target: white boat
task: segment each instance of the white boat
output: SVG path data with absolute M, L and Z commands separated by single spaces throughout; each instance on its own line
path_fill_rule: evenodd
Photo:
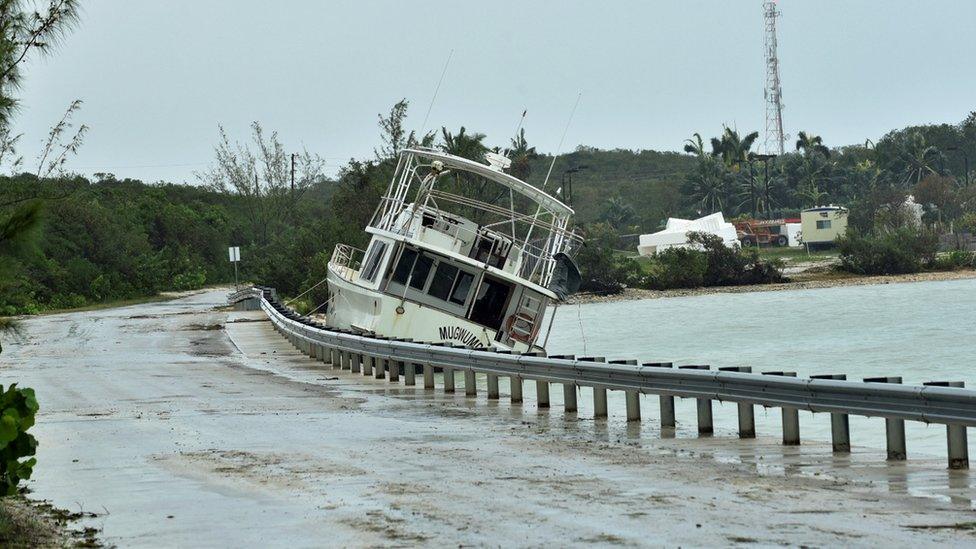
M 573 210 L 559 200 L 505 172 L 511 161 L 498 153 L 486 153 L 487 165 L 431 149 L 407 149 L 400 154 L 394 176 L 366 230 L 372 238 L 365 252 L 344 244 L 337 244 L 329 264 L 327 279 L 331 295 L 326 315 L 329 326 L 424 342 L 449 342 L 477 348 L 507 349 L 518 352 L 542 349 L 538 342 L 547 306 L 565 298 L 579 287 L 579 273 L 571 258 L 582 239 L 568 226 Z

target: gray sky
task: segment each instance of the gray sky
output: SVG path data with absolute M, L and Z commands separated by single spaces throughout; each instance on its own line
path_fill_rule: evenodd
M 613 2 L 494 0 L 489 2 L 419 1 L 87 0 L 81 22 L 52 57 L 36 59 L 29 65 L 16 127 L 25 134 L 21 150 L 30 168 L 48 130 L 73 98 L 86 102 L 77 120 L 92 126 L 86 143 L 69 167 L 83 174 L 104 171 L 145 180 L 196 181 L 192 173 L 209 165 L 220 122 L 234 139 L 246 139 L 253 119 L 279 132 L 287 148 L 305 147 L 329 160 L 332 171 L 350 157 L 369 157 L 378 142 L 376 115 L 403 96 L 411 100 L 410 125 L 419 127 L 450 49 L 456 50 L 427 126 L 466 127 L 486 133 L 490 144 L 506 144 L 525 108 L 527 138 L 542 151 L 554 151 L 578 91 L 584 94 L 563 149 L 583 144 L 606 148 L 677 150 L 694 131 L 716 136 L 724 123 L 745 131 L 764 130 L 762 0 L 617 1 Z M 806 130 L 823 136 L 828 146 L 856 143 L 910 123 L 959 122 L 974 108 L 976 43 L 971 33 L 976 7 L 972 0 L 780 0 L 780 56 L 787 133 Z

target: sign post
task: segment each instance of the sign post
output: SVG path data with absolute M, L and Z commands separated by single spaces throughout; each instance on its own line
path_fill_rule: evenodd
M 239 288 L 238 275 L 238 264 L 240 261 L 240 246 L 228 247 L 229 256 L 229 260 L 234 264 L 235 276 L 235 288 Z

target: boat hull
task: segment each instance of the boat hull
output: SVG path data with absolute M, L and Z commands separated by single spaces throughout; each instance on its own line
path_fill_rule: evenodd
M 463 318 L 369 288 L 364 287 L 343 277 L 330 266 L 327 279 L 331 295 L 327 316 L 327 324 L 336 328 L 371 332 L 381 336 L 409 339 L 420 342 L 450 343 L 477 348 L 512 350 L 516 352 L 529 351 L 529 346 L 517 341 L 512 349 L 495 341 L 496 332 Z

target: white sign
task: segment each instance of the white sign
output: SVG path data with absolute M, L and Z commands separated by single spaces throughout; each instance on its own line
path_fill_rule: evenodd
M 240 262 L 240 247 L 234 247 L 229 247 L 228 249 L 230 262 Z

